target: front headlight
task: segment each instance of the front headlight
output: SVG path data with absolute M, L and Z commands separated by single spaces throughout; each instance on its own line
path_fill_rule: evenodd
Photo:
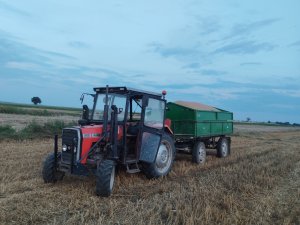
M 67 145 L 64 144 L 62 147 L 63 152 L 64 151 L 67 151 Z

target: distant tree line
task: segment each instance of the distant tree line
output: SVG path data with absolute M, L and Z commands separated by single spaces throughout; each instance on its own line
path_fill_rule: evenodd
M 300 126 L 300 124 L 298 123 L 283 122 L 275 121 L 277 122 L 271 122 L 270 120 L 266 122 L 269 124 L 283 125 L 286 126 Z M 251 118 L 249 117 L 247 117 L 245 121 L 246 122 L 251 122 Z M 262 123 L 264 123 L 263 121 Z
M 282 125 L 289 125 L 296 126 L 300 126 L 300 124 L 296 123 L 284 122 L 280 122 L 276 121 L 275 124 Z
M 281 125 L 296 126 L 300 126 L 300 124 L 296 123 L 284 122 L 277 122 L 279 121 L 274 122 L 268 121 L 268 123 L 273 123 L 274 124 Z

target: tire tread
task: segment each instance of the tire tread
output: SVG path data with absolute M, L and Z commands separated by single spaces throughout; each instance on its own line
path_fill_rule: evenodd
M 105 160 L 101 162 L 97 169 L 96 176 L 96 194 L 103 197 L 107 197 L 111 195 L 112 191 L 112 189 L 110 189 L 110 183 L 111 175 L 113 171 L 113 167 L 115 167 L 115 162 L 112 160 Z

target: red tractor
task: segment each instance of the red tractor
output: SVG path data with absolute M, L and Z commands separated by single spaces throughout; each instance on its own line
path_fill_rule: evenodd
M 165 117 L 166 107 L 165 93 L 160 94 L 142 91 L 124 87 L 106 87 L 94 88 L 95 94 L 90 94 L 94 99 L 94 103 L 91 112 L 85 104 L 83 107 L 83 114 L 78 126 L 63 129 L 62 134 L 62 147 L 59 152 L 58 147 L 57 134 L 55 137 L 54 152 L 48 155 L 44 162 L 42 174 L 45 183 L 53 183 L 62 179 L 66 173 L 78 175 L 85 175 L 94 174 L 96 177 L 96 194 L 102 196 L 108 196 L 112 194 L 117 165 L 123 165 L 126 169 L 128 173 L 134 173 L 142 171 L 148 178 L 156 178 L 167 175 L 171 169 L 175 156 L 175 148 L 171 130 L 168 121 Z

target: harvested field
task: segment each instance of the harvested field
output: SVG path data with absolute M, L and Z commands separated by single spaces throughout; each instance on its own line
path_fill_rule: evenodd
M 94 177 L 84 178 L 66 176 L 63 181 L 54 184 L 44 184 L 41 175 L 42 162 L 46 154 L 52 151 L 53 145 L 52 140 L 28 140 L 20 142 L 10 141 L 1 141 L 0 184 L 0 224 L 168 224 L 300 224 L 300 131 L 295 129 L 283 130 L 274 130 L 266 132 L 242 128 L 232 139 L 232 153 L 228 158 L 220 159 L 210 154 L 205 164 L 200 166 L 192 163 L 189 155 L 179 155 L 169 176 L 156 180 L 147 180 L 143 174 L 127 174 L 123 171 L 119 172 L 113 194 L 110 198 L 95 197 L 95 181 Z
M 81 117 L 79 116 L 62 115 L 60 116 L 46 116 L 26 115 L 20 115 L 10 114 L 0 113 L 0 126 L 7 125 L 11 125 L 14 129 L 18 131 L 22 129 L 32 121 L 36 121 L 37 123 L 42 125 L 48 122 L 59 120 L 68 123 L 76 121 Z
M 262 132 L 270 132 L 287 131 L 292 131 L 299 130 L 300 132 L 300 127 L 285 126 L 267 125 L 254 125 L 256 124 L 245 125 L 235 124 L 234 126 L 234 130 L 235 134 L 244 133 L 248 133 L 255 132 L 253 133 Z

